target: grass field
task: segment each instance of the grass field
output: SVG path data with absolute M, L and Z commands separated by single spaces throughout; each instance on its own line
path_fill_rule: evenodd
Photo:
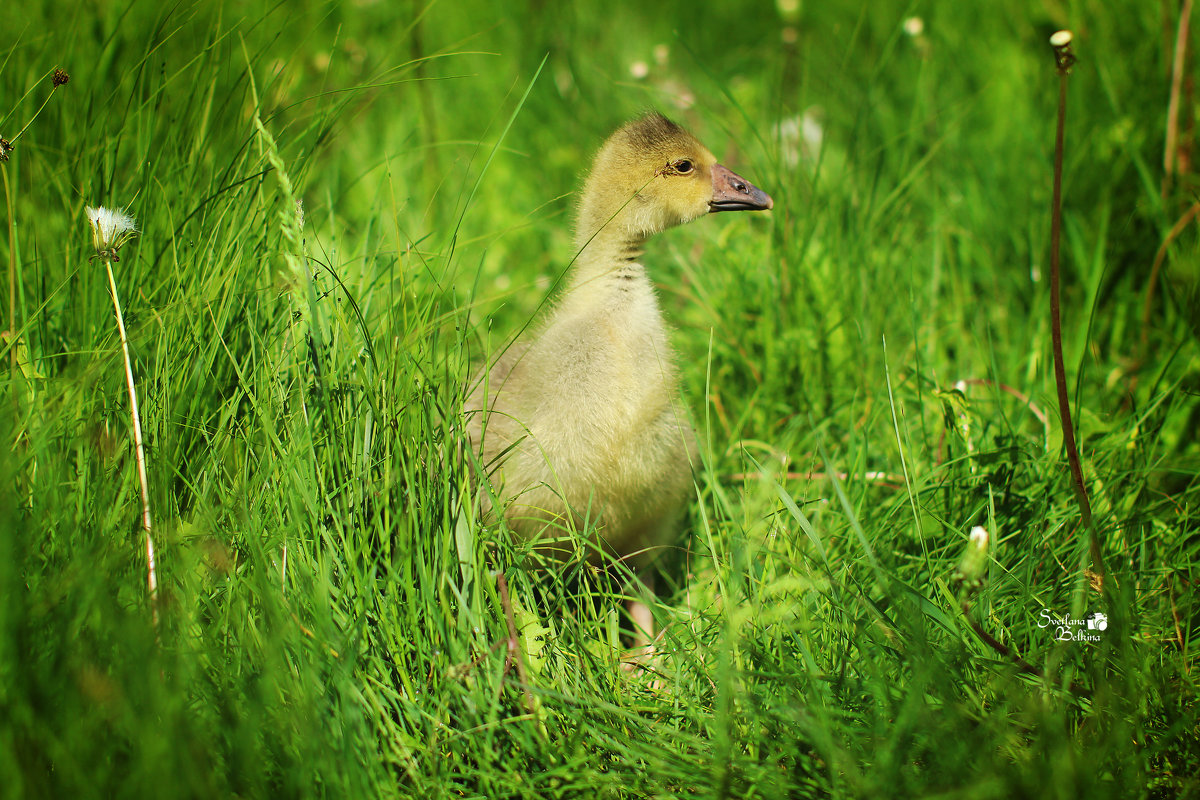
M 0 134 L 15 145 L 3 164 L 0 331 L 0 797 L 784 797 L 1155 798 L 1200 796 L 1200 239 L 1194 219 L 1196 111 L 1190 50 L 1171 104 L 1179 9 L 1174 1 L 575 3 L 203 3 L 95 2 L 73 7 L 34 0 L 8 12 L 0 38 Z M 728 165 L 775 197 L 771 213 L 715 216 L 658 238 L 645 257 L 671 324 L 701 455 L 684 528 L 664 564 L 654 616 L 665 633 L 652 672 L 622 671 L 620 588 L 579 566 L 540 576 L 504 528 L 478 518 L 459 408 L 467 381 L 483 358 L 536 319 L 572 257 L 572 202 L 592 153 L 615 126 L 651 107 L 687 125 Z M 1073 28 L 1078 62 L 1068 83 L 1062 251 L 1063 341 L 1067 380 L 1103 565 L 1094 562 L 1070 477 L 1055 391 L 1049 302 L 1051 193 L 1058 80 L 1048 36 Z M 126 208 L 140 228 L 113 263 L 140 404 L 159 589 L 151 602 L 124 359 L 103 259 L 96 259 L 84 207 Z M 974 527 L 989 534 L 977 581 L 959 579 Z M 509 660 L 509 612 L 526 677 Z

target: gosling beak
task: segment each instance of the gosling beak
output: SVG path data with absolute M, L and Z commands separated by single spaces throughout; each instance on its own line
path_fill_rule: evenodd
M 767 210 L 773 208 L 773 202 L 770 196 L 747 181 L 720 164 L 715 164 L 712 169 L 713 196 L 709 203 L 710 212 L 746 210 Z

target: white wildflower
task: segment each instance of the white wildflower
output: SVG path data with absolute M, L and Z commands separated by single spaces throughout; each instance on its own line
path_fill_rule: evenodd
M 974 526 L 969 533 L 969 541 L 974 548 L 980 551 L 987 551 L 989 535 L 986 529 L 981 526 Z
M 924 33 L 925 25 L 923 19 L 919 17 L 913 16 L 904 20 L 903 25 L 904 32 L 911 37 L 916 37 L 920 36 Z
M 94 247 L 98 256 L 110 258 L 115 261 L 117 250 L 138 233 L 135 219 L 121 210 L 88 206 L 86 210 L 87 217 L 92 229 Z
M 649 73 L 649 65 L 644 61 L 639 60 L 634 62 L 630 66 L 630 73 L 633 78 L 640 80 L 646 78 Z
M 968 543 L 958 567 L 955 571 L 954 577 L 967 591 L 974 593 L 982 586 L 988 563 L 988 553 L 989 533 L 983 526 L 975 526 L 970 530 Z

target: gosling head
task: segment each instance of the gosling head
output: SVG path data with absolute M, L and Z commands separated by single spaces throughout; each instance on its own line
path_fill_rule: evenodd
M 599 151 L 585 186 L 580 208 L 578 242 L 581 248 L 600 232 L 623 240 L 641 241 L 668 228 L 689 222 L 707 213 L 721 211 L 770 209 L 774 203 L 767 194 L 717 162 L 715 157 L 691 134 L 658 113 L 651 113 L 625 125 L 612 135 Z

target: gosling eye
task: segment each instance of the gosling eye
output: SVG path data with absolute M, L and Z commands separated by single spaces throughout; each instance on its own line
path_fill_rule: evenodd
M 678 174 L 687 174 L 692 172 L 694 168 L 694 165 L 692 161 L 688 159 L 682 159 L 674 162 L 673 166 Z

